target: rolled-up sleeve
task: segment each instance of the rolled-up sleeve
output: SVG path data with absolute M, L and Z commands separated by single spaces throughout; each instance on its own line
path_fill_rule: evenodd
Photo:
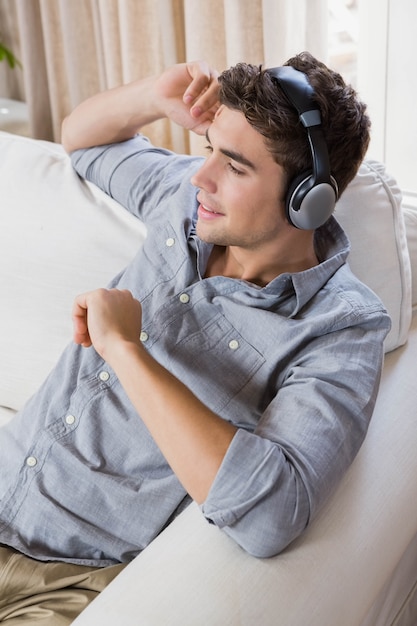
M 259 436 L 240 429 L 236 433 L 206 501 L 202 504 L 202 511 L 209 521 L 221 528 L 249 553 L 258 557 L 269 557 L 281 552 L 291 541 L 303 531 L 309 518 L 309 507 L 308 494 L 300 477 L 293 466 L 285 457 L 284 451 L 277 445 Z

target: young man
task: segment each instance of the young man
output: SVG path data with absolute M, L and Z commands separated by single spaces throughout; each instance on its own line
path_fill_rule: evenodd
M 303 531 L 349 466 L 363 441 L 375 402 L 389 318 L 378 299 L 352 275 L 346 263 L 349 247 L 344 233 L 332 215 L 316 226 L 295 225 L 285 204 L 289 186 L 299 173 L 310 186 L 312 165 L 319 173 L 313 189 L 313 208 L 342 192 L 355 174 L 369 143 L 369 123 L 364 107 L 341 78 L 305 52 L 287 63 L 304 74 L 265 71 L 242 63 L 219 77 L 204 62 L 178 65 L 157 76 L 99 94 L 79 106 L 63 124 L 63 141 L 79 174 L 93 181 L 146 223 L 149 232 L 143 250 L 108 288 L 80 295 L 73 304 L 74 340 L 40 391 L 0 435 L 2 453 L 0 541 L 5 544 L 3 560 L 18 559 L 20 571 L 29 566 L 38 572 L 54 566 L 54 581 L 65 576 L 66 586 L 89 589 L 76 606 L 78 611 L 121 567 L 145 547 L 194 498 L 204 515 L 254 556 L 275 556 Z M 142 126 L 164 116 L 207 137 L 207 159 L 180 156 L 154 147 L 139 134 Z M 48 588 L 47 604 L 67 623 L 62 601 Z M 331 177 L 323 176 L 327 145 Z M 322 132 L 325 144 L 310 128 L 310 123 Z M 8 618 L 16 610 L 9 601 Z

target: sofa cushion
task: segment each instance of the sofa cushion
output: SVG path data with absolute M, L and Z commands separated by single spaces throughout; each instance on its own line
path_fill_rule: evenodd
M 143 225 L 103 193 L 77 176 L 61 146 L 0 132 L 0 221 L 0 286 L 2 297 L 0 313 L 0 405 L 18 409 L 37 388 L 52 367 L 66 343 L 71 340 L 71 309 L 74 296 L 83 291 L 106 285 L 112 276 L 125 266 L 141 244 L 146 233 Z M 352 240 L 351 264 L 354 271 L 382 298 L 393 320 L 393 327 L 387 339 L 386 349 L 391 350 L 406 340 L 411 308 L 410 274 L 403 219 L 400 210 L 400 195 L 394 181 L 386 175 L 382 166 L 376 163 L 364 163 L 356 178 L 339 201 L 336 213 Z
M 381 163 L 373 160 L 366 160 L 361 166 L 357 175 L 348 187 L 336 206 L 335 215 L 346 231 L 351 241 L 351 253 L 349 257 L 349 263 L 354 273 L 380 297 L 387 309 L 392 321 L 392 328 L 385 342 L 385 351 L 388 352 L 405 343 L 411 321 L 411 271 L 404 217 L 402 209 L 402 194 L 396 182 Z

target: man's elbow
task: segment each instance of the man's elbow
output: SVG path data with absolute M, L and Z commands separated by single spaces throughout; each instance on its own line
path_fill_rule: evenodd
M 236 542 L 241 548 L 252 556 L 259 558 L 270 558 L 276 556 L 282 552 L 298 537 L 304 532 L 309 522 L 309 514 L 303 514 L 291 519 L 272 519 L 268 516 L 254 524 L 248 529 L 244 529 L 243 525 L 239 522 L 230 526 L 225 526 L 221 529 Z
M 257 537 L 256 540 L 251 539 L 250 541 L 241 540 L 240 544 L 243 549 L 252 556 L 259 558 L 270 558 L 276 556 L 282 552 L 304 531 L 305 527 L 292 532 L 283 532 L 275 533 L 275 536 L 263 536 Z

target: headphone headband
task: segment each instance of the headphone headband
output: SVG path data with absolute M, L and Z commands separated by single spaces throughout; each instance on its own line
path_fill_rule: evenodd
M 297 111 L 299 119 L 306 130 L 312 158 L 312 171 L 305 172 L 290 183 L 286 199 L 286 212 L 289 222 L 297 228 L 309 230 L 318 228 L 328 219 L 333 212 L 338 197 L 337 183 L 331 175 L 328 151 L 321 124 L 321 113 L 314 99 L 315 92 L 308 79 L 306 74 L 290 66 L 283 66 L 269 69 L 266 72 L 275 80 L 286 96 L 290 103 Z

